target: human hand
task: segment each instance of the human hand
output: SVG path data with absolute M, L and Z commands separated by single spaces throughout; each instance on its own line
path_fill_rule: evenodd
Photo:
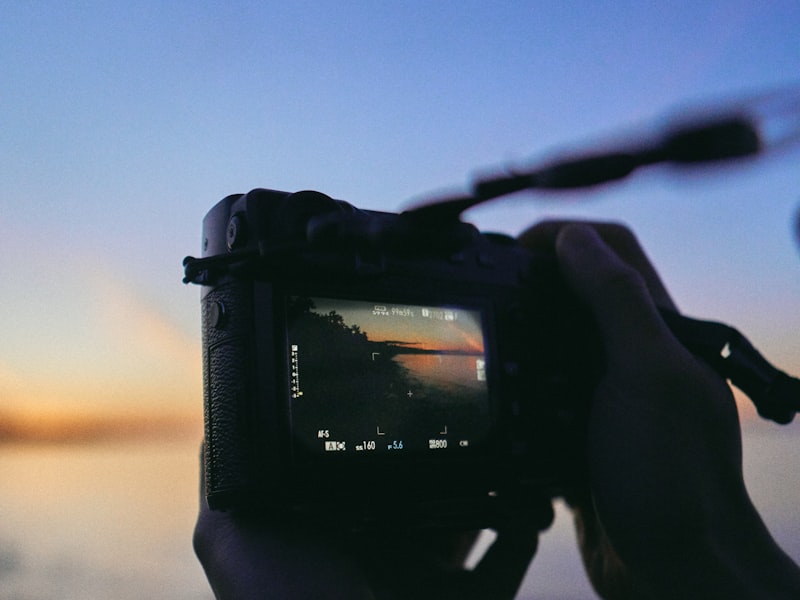
M 589 490 L 581 497 L 572 499 L 584 563 L 594 587 L 604 598 L 771 597 L 766 591 L 779 594 L 797 584 L 797 570 L 769 536 L 747 494 L 742 473 L 740 429 L 735 403 L 727 384 L 705 364 L 690 354 L 672 335 L 656 309 L 676 307 L 632 233 L 616 224 L 541 223 L 522 235 L 521 242 L 532 249 L 554 251 L 567 284 L 592 312 L 604 343 L 606 372 L 592 399 L 588 436 Z
M 463 564 L 476 539 L 477 532 L 455 532 L 444 530 L 397 530 L 373 532 L 346 532 L 333 526 L 325 527 L 285 515 L 260 516 L 210 510 L 202 492 L 202 467 L 200 508 L 194 535 L 195 550 L 218 600 L 308 599 L 388 600 L 413 599 L 501 599 L 514 597 L 537 547 L 539 530 L 553 520 L 549 500 L 531 509 L 530 517 L 500 529 L 497 538 L 474 570 L 464 571 Z

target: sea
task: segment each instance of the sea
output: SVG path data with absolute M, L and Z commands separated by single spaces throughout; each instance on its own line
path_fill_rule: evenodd
M 198 457 L 200 440 L 132 441 L 84 445 L 0 444 L 0 600 L 131 600 L 136 599 L 211 600 L 213 596 L 190 545 L 198 500 Z M 800 449 L 800 426 L 783 427 L 759 423 L 745 429 L 745 475 L 751 495 L 775 538 L 796 561 L 800 561 L 800 467 L 794 459 Z M 558 504 L 554 526 L 542 535 L 536 558 L 531 565 L 518 598 L 527 599 L 575 600 L 595 597 L 583 574 L 567 508 Z

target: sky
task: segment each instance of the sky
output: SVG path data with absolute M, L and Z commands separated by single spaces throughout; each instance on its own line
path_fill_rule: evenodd
M 312 312 L 323 315 L 335 312 L 341 316 L 346 326 L 358 326 L 360 331 L 365 333 L 370 341 L 392 343 L 424 350 L 442 350 L 484 354 L 483 325 L 480 311 L 460 306 L 413 306 L 401 304 L 391 304 L 337 299 L 313 298 L 314 306 Z
M 202 216 L 221 197 L 259 187 L 291 191 L 315 189 L 367 209 L 393 210 L 442 190 L 463 191 L 475 173 L 525 162 L 639 128 L 673 111 L 800 84 L 800 4 L 794 1 L 725 1 L 703 2 L 333 2 L 3 2 L 0 6 L 0 303 L 4 313 L 0 351 L 0 402 L 3 411 L 28 414 L 201 414 L 199 288 L 182 285 L 182 257 L 199 253 Z M 780 367 L 800 374 L 800 259 L 791 228 L 800 200 L 800 152 L 789 151 L 757 162 L 684 175 L 656 169 L 600 190 L 556 195 L 521 194 L 471 211 L 465 216 L 481 228 L 515 234 L 542 218 L 560 217 L 625 221 L 634 228 L 684 312 L 736 324 Z

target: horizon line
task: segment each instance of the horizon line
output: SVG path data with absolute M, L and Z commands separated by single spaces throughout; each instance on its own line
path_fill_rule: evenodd
M 134 415 L 109 412 L 86 413 L 64 411 L 58 413 L 46 412 L 14 413 L 10 411 L 0 411 L 0 446 L 11 444 L 28 444 L 55 445 L 62 444 L 75 445 L 133 440 L 184 439 L 190 436 L 202 437 L 202 416 L 189 412 L 183 413 Z

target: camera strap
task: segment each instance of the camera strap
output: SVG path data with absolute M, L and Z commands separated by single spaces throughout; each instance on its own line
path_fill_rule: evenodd
M 789 376 L 766 360 L 744 335 L 734 328 L 723 323 L 693 319 L 670 310 L 661 309 L 661 316 L 673 333 L 686 348 L 704 360 L 718 373 L 747 395 L 752 401 L 761 417 L 783 425 L 791 422 L 796 412 L 800 412 L 800 379 Z

